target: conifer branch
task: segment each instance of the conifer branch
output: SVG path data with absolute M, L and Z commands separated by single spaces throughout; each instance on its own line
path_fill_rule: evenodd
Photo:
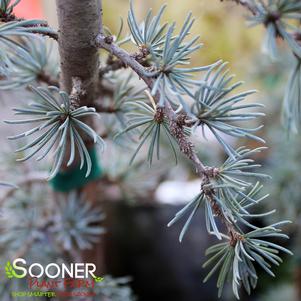
M 253 94 L 254 90 L 235 94 L 231 93 L 243 82 L 231 83 L 233 76 L 228 74 L 227 64 L 220 61 L 208 66 L 182 68 L 184 64 L 188 66 L 191 53 L 199 49 L 202 45 L 197 43 L 198 37 L 186 41 L 194 20 L 189 13 L 178 35 L 174 32 L 175 24 L 159 24 L 165 7 L 161 7 L 157 15 L 153 16 L 150 10 L 142 24 L 138 24 L 134 11 L 133 5 L 131 1 L 128 22 L 131 33 L 131 41 L 140 49 L 146 49 L 149 54 L 149 66 L 145 66 L 114 42 L 114 37 L 110 34 L 99 33 L 94 41 L 96 46 L 109 52 L 109 56 L 114 56 L 121 66 L 131 68 L 147 86 L 149 101 L 140 98 L 131 97 L 127 105 L 130 124 L 117 137 L 134 129 L 141 129 L 140 142 L 130 162 L 132 163 L 138 152 L 148 138 L 150 142 L 147 159 L 151 165 L 155 148 L 159 160 L 159 150 L 160 132 L 165 131 L 175 155 L 173 140 L 178 145 L 180 150 L 192 163 L 201 180 L 201 186 L 199 194 L 177 213 L 167 226 L 171 226 L 189 213 L 178 240 L 182 241 L 194 215 L 200 206 L 204 204 L 207 232 L 225 241 L 208 249 L 206 253 L 212 256 L 203 266 L 215 264 L 204 281 L 208 280 L 215 271 L 219 271 L 218 284 L 218 293 L 220 297 L 227 277 L 232 272 L 232 285 L 235 296 L 239 299 L 239 288 L 242 284 L 247 292 L 256 287 L 257 277 L 254 264 L 250 260 L 255 261 L 268 273 L 273 276 L 269 260 L 274 264 L 282 261 L 279 256 L 273 258 L 269 255 L 279 250 L 291 254 L 289 250 L 268 241 L 269 237 L 288 237 L 277 228 L 289 222 L 285 221 L 261 228 L 249 222 L 250 218 L 272 214 L 272 211 L 253 215 L 248 209 L 267 197 L 258 197 L 262 186 L 259 182 L 252 183 L 247 178 L 268 178 L 263 174 L 254 172 L 252 168 L 259 167 L 250 156 L 265 148 L 249 149 L 242 147 L 235 150 L 220 136 L 221 132 L 234 137 L 245 137 L 264 144 L 264 140 L 254 134 L 261 126 L 253 128 L 242 126 L 241 122 L 254 119 L 264 115 L 260 112 L 248 112 L 242 109 L 262 107 L 257 103 L 241 103 L 247 96 Z M 218 168 L 205 166 L 196 153 L 194 144 L 189 140 L 190 128 L 206 127 L 210 130 L 229 156 L 222 166 Z M 203 80 L 194 80 L 192 73 L 208 71 Z M 216 223 L 216 218 L 221 220 L 225 227 L 226 234 L 220 232 Z M 187 102 L 184 95 L 192 100 L 192 105 Z M 252 228 L 249 232 L 245 228 Z
M 290 254 L 292 253 L 269 238 L 289 238 L 278 229 L 289 222 L 284 221 L 260 228 L 252 220 L 270 215 L 275 211 L 257 212 L 252 208 L 268 196 L 262 196 L 260 180 L 269 177 L 255 170 L 261 165 L 254 163 L 253 156 L 265 147 L 250 149 L 243 147 L 235 148 L 222 136 L 250 139 L 264 145 L 264 140 L 255 133 L 263 127 L 252 123 L 265 114 L 260 111 L 263 104 L 244 101 L 255 90 L 236 92 L 243 82 L 234 82 L 225 62 L 219 61 L 207 66 L 190 66 L 192 54 L 202 47 L 198 36 L 191 38 L 191 30 L 194 20 L 190 12 L 178 31 L 174 23 L 161 23 L 165 5 L 154 15 L 150 9 L 142 23 L 138 22 L 131 0 L 127 21 L 131 36 L 122 38 L 123 21 L 117 35 L 102 25 L 102 0 L 57 0 L 60 32 L 59 45 L 61 68 L 59 82 L 60 90 L 52 78 L 58 77 L 58 69 L 48 69 L 49 65 L 58 66 L 50 63 L 42 44 L 32 45 L 30 38 L 35 37 L 34 31 L 41 33 L 50 31 L 44 27 L 34 27 L 44 21 L 14 21 L 0 24 L 0 43 L 6 48 L 0 54 L 4 59 L 0 69 L 4 77 L 0 89 L 10 89 L 38 82 L 51 83 L 48 87 L 31 88 L 38 97 L 24 108 L 13 109 L 22 119 L 5 121 L 13 125 L 30 125 L 30 129 L 10 137 L 10 141 L 27 138 L 26 144 L 15 150 L 23 154 L 17 161 L 24 161 L 40 153 L 37 159 L 41 160 L 54 151 L 54 160 L 50 177 L 55 177 L 59 171 L 75 164 L 85 169 L 87 178 L 91 173 L 93 164 L 90 150 L 91 142 L 104 148 L 104 142 L 94 129 L 92 117 L 96 115 L 96 111 L 115 114 L 105 117 L 107 122 L 105 129 L 117 139 L 122 135 L 131 139 L 137 136 L 139 143 L 130 161 L 130 165 L 141 149 L 147 147 L 147 162 L 152 165 L 154 153 L 159 161 L 162 145 L 167 145 L 177 161 L 177 149 L 189 159 L 201 181 L 199 194 L 175 215 L 168 227 L 188 216 L 179 236 L 181 242 L 196 212 L 202 205 L 204 209 L 207 232 L 222 241 L 208 249 L 206 253 L 210 258 L 203 266 L 214 265 L 205 280 L 206 281 L 217 271 L 219 275 L 217 283 L 219 297 L 227 278 L 231 278 L 234 295 L 239 299 L 239 288 L 243 285 L 248 293 L 255 288 L 258 276 L 255 268 L 259 265 L 273 277 L 272 264 L 278 265 L 282 260 L 277 254 L 281 251 Z M 57 202 L 52 231 L 58 235 L 57 240 L 65 250 L 71 250 L 76 246 L 83 250 L 91 246 L 103 229 L 90 225 L 98 220 L 100 213 L 83 206 L 77 195 L 71 195 L 67 202 Z M 282 36 L 299 60 L 291 81 L 294 88 L 299 84 L 301 50 L 296 40 L 291 38 L 293 33 L 291 19 L 299 18 L 301 3 L 283 0 L 285 5 L 278 7 L 282 14 L 272 12 L 269 6 L 273 1 L 260 0 L 256 1 L 232 0 L 251 11 L 250 21 L 254 24 L 263 24 L 269 31 L 268 46 L 275 46 L 277 37 Z M 202 162 L 196 150 L 197 140 L 193 144 L 190 138 L 195 129 L 205 129 L 209 131 L 229 157 L 218 167 L 209 167 Z M 0 0 L 0 9 L 9 15 L 20 0 Z M 120 46 L 130 40 L 138 51 L 131 55 Z M 105 65 L 100 69 L 99 49 L 105 49 L 109 54 Z M 13 40 L 14 35 L 24 36 L 30 42 L 23 47 Z M 134 80 L 134 72 L 143 82 L 140 89 Z M 296 104 L 292 107 L 289 103 L 287 112 L 296 114 Z M 129 67 L 133 72 L 114 72 Z M 10 229 L 19 229 L 20 224 L 11 224 Z M 293 89 L 288 89 L 287 97 L 289 101 Z M 225 226 L 220 230 L 218 219 Z M 13 54 L 8 49 L 16 49 Z M 15 240 L 22 244 L 23 240 Z
M 166 115 L 169 120 L 169 124 L 171 132 L 178 142 L 181 152 L 192 161 L 198 174 L 206 174 L 206 169 L 204 164 L 203 164 L 195 153 L 193 144 L 185 137 L 183 130 L 183 125 L 178 122 L 177 115 L 170 104 L 166 103 L 164 110 Z M 108 38 L 102 35 L 98 35 L 95 42 L 97 46 L 106 50 L 111 54 L 112 54 L 122 61 L 125 65 L 129 66 L 145 83 L 151 91 L 153 88 L 154 80 L 149 72 L 126 51 L 113 43 L 108 43 Z M 160 95 L 158 92 L 154 97 L 158 105 L 160 101 Z
M 207 167 L 200 160 L 195 151 L 194 146 L 185 135 L 184 132 L 185 119 L 174 111 L 170 103 L 166 102 L 164 106 L 164 112 L 169 121 L 169 127 L 171 133 L 178 143 L 181 152 L 193 163 L 196 173 L 200 175 L 202 179 L 202 185 L 210 183 L 210 176 L 215 168 Z M 113 43 L 108 43 L 108 38 L 100 34 L 96 39 L 96 44 L 97 46 L 106 50 L 111 54 L 115 56 L 127 66 L 129 66 L 147 85 L 150 91 L 153 89 L 154 80 L 148 73 L 143 66 L 136 61 L 130 54 L 123 49 Z M 232 244 L 235 244 L 237 239 L 241 238 L 241 234 L 237 231 L 233 225 L 225 216 L 211 196 L 215 191 L 211 189 L 207 190 L 207 194 L 211 200 L 211 205 L 215 213 L 222 221 L 225 225 L 230 235 L 233 239 Z M 154 97 L 158 105 L 160 98 L 159 91 Z

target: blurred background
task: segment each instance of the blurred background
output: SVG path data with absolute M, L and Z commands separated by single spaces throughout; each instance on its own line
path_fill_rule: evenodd
M 109 148 L 102 159 L 103 175 L 96 192 L 91 193 L 100 205 L 106 216 L 103 223 L 106 232 L 96 247 L 101 272 L 116 277 L 130 276 L 129 286 L 138 300 L 145 301 L 212 301 L 217 300 L 215 279 L 203 285 L 202 280 L 207 273 L 202 268 L 202 264 L 205 260 L 205 250 L 214 240 L 207 235 L 202 212 L 195 218 L 191 228 L 182 244 L 178 243 L 178 236 L 182 226 L 178 224 L 171 228 L 166 226 L 175 213 L 198 192 L 200 182 L 195 178 L 188 163 L 181 157 L 181 165 L 170 167 L 168 161 L 155 164 L 150 170 L 146 165 L 137 165 L 132 171 L 127 165 L 130 155 L 121 148 Z M 207 64 L 220 59 L 228 61 L 232 71 L 237 75 L 237 79 L 246 81 L 245 89 L 256 89 L 260 91 L 254 96 L 257 102 L 264 103 L 266 116 L 263 120 L 265 126 L 261 134 L 270 148 L 257 158 L 264 166 L 265 172 L 273 176 L 273 180 L 266 183 L 266 192 L 270 193 L 269 201 L 264 204 L 270 209 L 276 208 L 278 217 L 295 222 L 286 230 L 292 238 L 287 245 L 295 252 L 295 257 L 285 258 L 284 262 L 275 272 L 278 278 L 272 279 L 262 272 L 258 288 L 251 297 L 242 295 L 242 300 L 265 301 L 301 300 L 301 250 L 299 246 L 301 241 L 300 224 L 301 196 L 301 136 L 288 137 L 281 125 L 281 109 L 284 87 L 291 69 L 291 59 L 283 48 L 282 60 L 273 62 L 261 53 L 261 44 L 264 32 L 263 28 L 247 28 L 244 16 L 245 10 L 230 2 L 199 0 L 173 1 L 145 0 L 141 1 L 135 0 L 136 13 L 142 17 L 151 6 L 156 12 L 163 3 L 169 4 L 165 16 L 167 20 L 182 23 L 187 12 L 192 11 L 196 19 L 192 34 L 200 34 L 204 47 L 193 59 L 193 63 Z M 39 178 L 39 174 L 47 170 L 48 166 L 31 162 L 16 164 L 12 148 L 5 138 L 12 129 L 2 125 L 0 131 L 1 151 L 1 177 L 14 182 L 30 175 Z M 35 203 L 35 207 L 24 205 L 22 213 L 23 217 L 28 213 L 30 220 L 34 219 L 33 211 L 40 208 L 47 217 L 47 196 L 52 193 L 49 187 L 35 181 L 22 192 L 17 193 L 4 191 L 0 201 L 6 207 L 21 199 L 25 203 L 30 201 Z M 16 8 L 15 12 L 18 17 L 47 19 L 53 27 L 57 28 L 55 1 L 23 0 Z M 104 1 L 104 22 L 114 33 L 119 29 L 115 19 L 120 16 L 126 19 L 128 8 L 128 0 Z M 199 151 L 206 164 L 216 164 L 224 159 L 223 149 L 209 136 L 202 143 Z M 3 119 L 10 115 L 10 109 L 18 100 L 24 91 L 17 91 L 13 93 L 0 93 Z M 43 258 L 49 250 L 44 245 L 34 250 L 25 249 L 22 256 L 38 256 Z M 226 301 L 234 301 L 230 286 L 221 300 Z M 27 235 L 32 236 L 33 228 L 31 223 L 22 222 L 22 228 L 28 227 Z M 17 231 L 15 224 L 4 231 Z M 233 145 L 244 141 L 232 141 Z M 105 199 L 109 193 L 112 200 Z M 0 280 L 0 287 L 5 285 Z M 119 300 L 128 300 L 124 297 Z

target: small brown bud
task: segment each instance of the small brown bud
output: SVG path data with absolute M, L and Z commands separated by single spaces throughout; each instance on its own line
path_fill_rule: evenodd
M 179 114 L 177 117 L 177 124 L 180 126 L 184 126 L 187 118 L 187 115 L 185 114 Z
M 110 44 L 112 44 L 114 41 L 114 37 L 112 36 L 106 36 L 104 39 L 105 43 Z
M 156 112 L 154 116 L 154 120 L 158 123 L 160 124 L 161 123 L 164 121 L 164 109 L 161 107 L 157 107 Z
M 215 167 L 206 167 L 206 171 L 205 169 L 206 175 L 210 178 L 214 178 L 218 176 L 219 174 L 219 169 Z

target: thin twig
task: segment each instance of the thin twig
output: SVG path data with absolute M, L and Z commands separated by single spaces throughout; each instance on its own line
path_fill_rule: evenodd
M 193 149 L 193 146 L 191 142 L 187 140 L 186 136 L 184 134 L 183 126 L 180 126 L 177 121 L 177 115 L 174 111 L 171 105 L 167 102 L 165 106 L 165 113 L 169 120 L 171 132 L 179 144 L 181 152 L 193 162 L 196 169 L 197 173 L 201 174 L 206 172 L 205 166 L 198 157 Z M 113 43 L 106 43 L 106 36 L 98 35 L 96 39 L 96 45 L 101 48 L 106 49 L 110 53 L 117 57 L 133 70 L 146 84 L 150 90 L 152 90 L 153 84 L 153 79 L 141 64 L 139 63 L 127 52 Z M 159 92 L 154 97 L 158 104 L 160 97 Z
M 0 22 L 7 23 L 7 22 L 16 21 L 22 21 L 25 19 L 21 18 L 17 18 L 13 13 L 9 14 L 7 14 L 3 12 L 0 11 Z
M 123 68 L 127 68 L 127 66 L 122 60 L 118 59 L 114 59 L 114 56 L 110 55 L 109 55 L 105 66 L 99 69 L 99 78 L 103 77 L 106 73 L 119 70 Z M 139 47 L 139 51 L 136 52 L 130 55 L 133 58 L 143 66 L 145 67 L 149 67 L 147 60 L 147 56 L 149 55 L 149 50 L 144 47 Z
M 41 72 L 39 75 L 38 73 L 37 80 L 40 82 L 47 84 L 49 86 L 54 86 L 59 87 L 59 81 L 56 79 L 52 77 L 48 74 L 44 72 Z
M 233 2 L 234 1 L 236 4 L 241 5 L 245 7 L 247 9 L 255 16 L 257 15 L 257 11 L 255 7 L 247 0 L 231 0 L 229 0 Z M 224 0 L 221 0 L 221 2 L 224 2 Z
M 56 33 L 45 32 L 41 32 L 37 30 L 38 31 L 34 30 L 32 30 L 29 32 L 36 34 L 43 35 L 41 36 L 46 36 L 56 41 L 58 41 L 58 34 Z M 48 23 L 46 22 L 44 23 L 38 24 L 34 26 L 32 24 L 31 27 L 49 27 Z M 26 27 L 25 25 L 24 27 Z
M 17 21 L 19 22 L 27 20 L 23 18 L 17 18 L 13 13 L 8 15 L 8 14 L 1 13 L 1 10 L 0 13 L 0 23 L 8 23 L 13 21 Z M 29 32 L 36 34 L 38 34 L 44 36 L 48 36 L 48 37 L 53 39 L 56 41 L 58 41 L 58 34 L 53 32 L 52 33 L 48 32 L 41 32 L 33 29 Z M 41 27 L 50 28 L 48 23 L 45 21 L 43 21 L 43 23 L 32 25 L 33 24 L 26 26 L 27 25 L 23 25 L 23 27 Z

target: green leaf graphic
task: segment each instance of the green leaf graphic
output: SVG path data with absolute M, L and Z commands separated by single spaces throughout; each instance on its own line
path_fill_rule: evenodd
M 19 279 L 24 278 L 24 275 L 18 275 L 15 271 L 12 265 L 11 265 L 10 261 L 8 261 L 5 266 L 6 275 L 8 279 L 16 278 Z
M 104 279 L 104 277 L 99 277 L 95 276 L 94 279 L 94 281 L 98 283 L 98 282 L 102 282 Z
M 7 278 L 11 279 L 14 278 L 14 270 L 9 260 L 6 264 L 5 269 Z

